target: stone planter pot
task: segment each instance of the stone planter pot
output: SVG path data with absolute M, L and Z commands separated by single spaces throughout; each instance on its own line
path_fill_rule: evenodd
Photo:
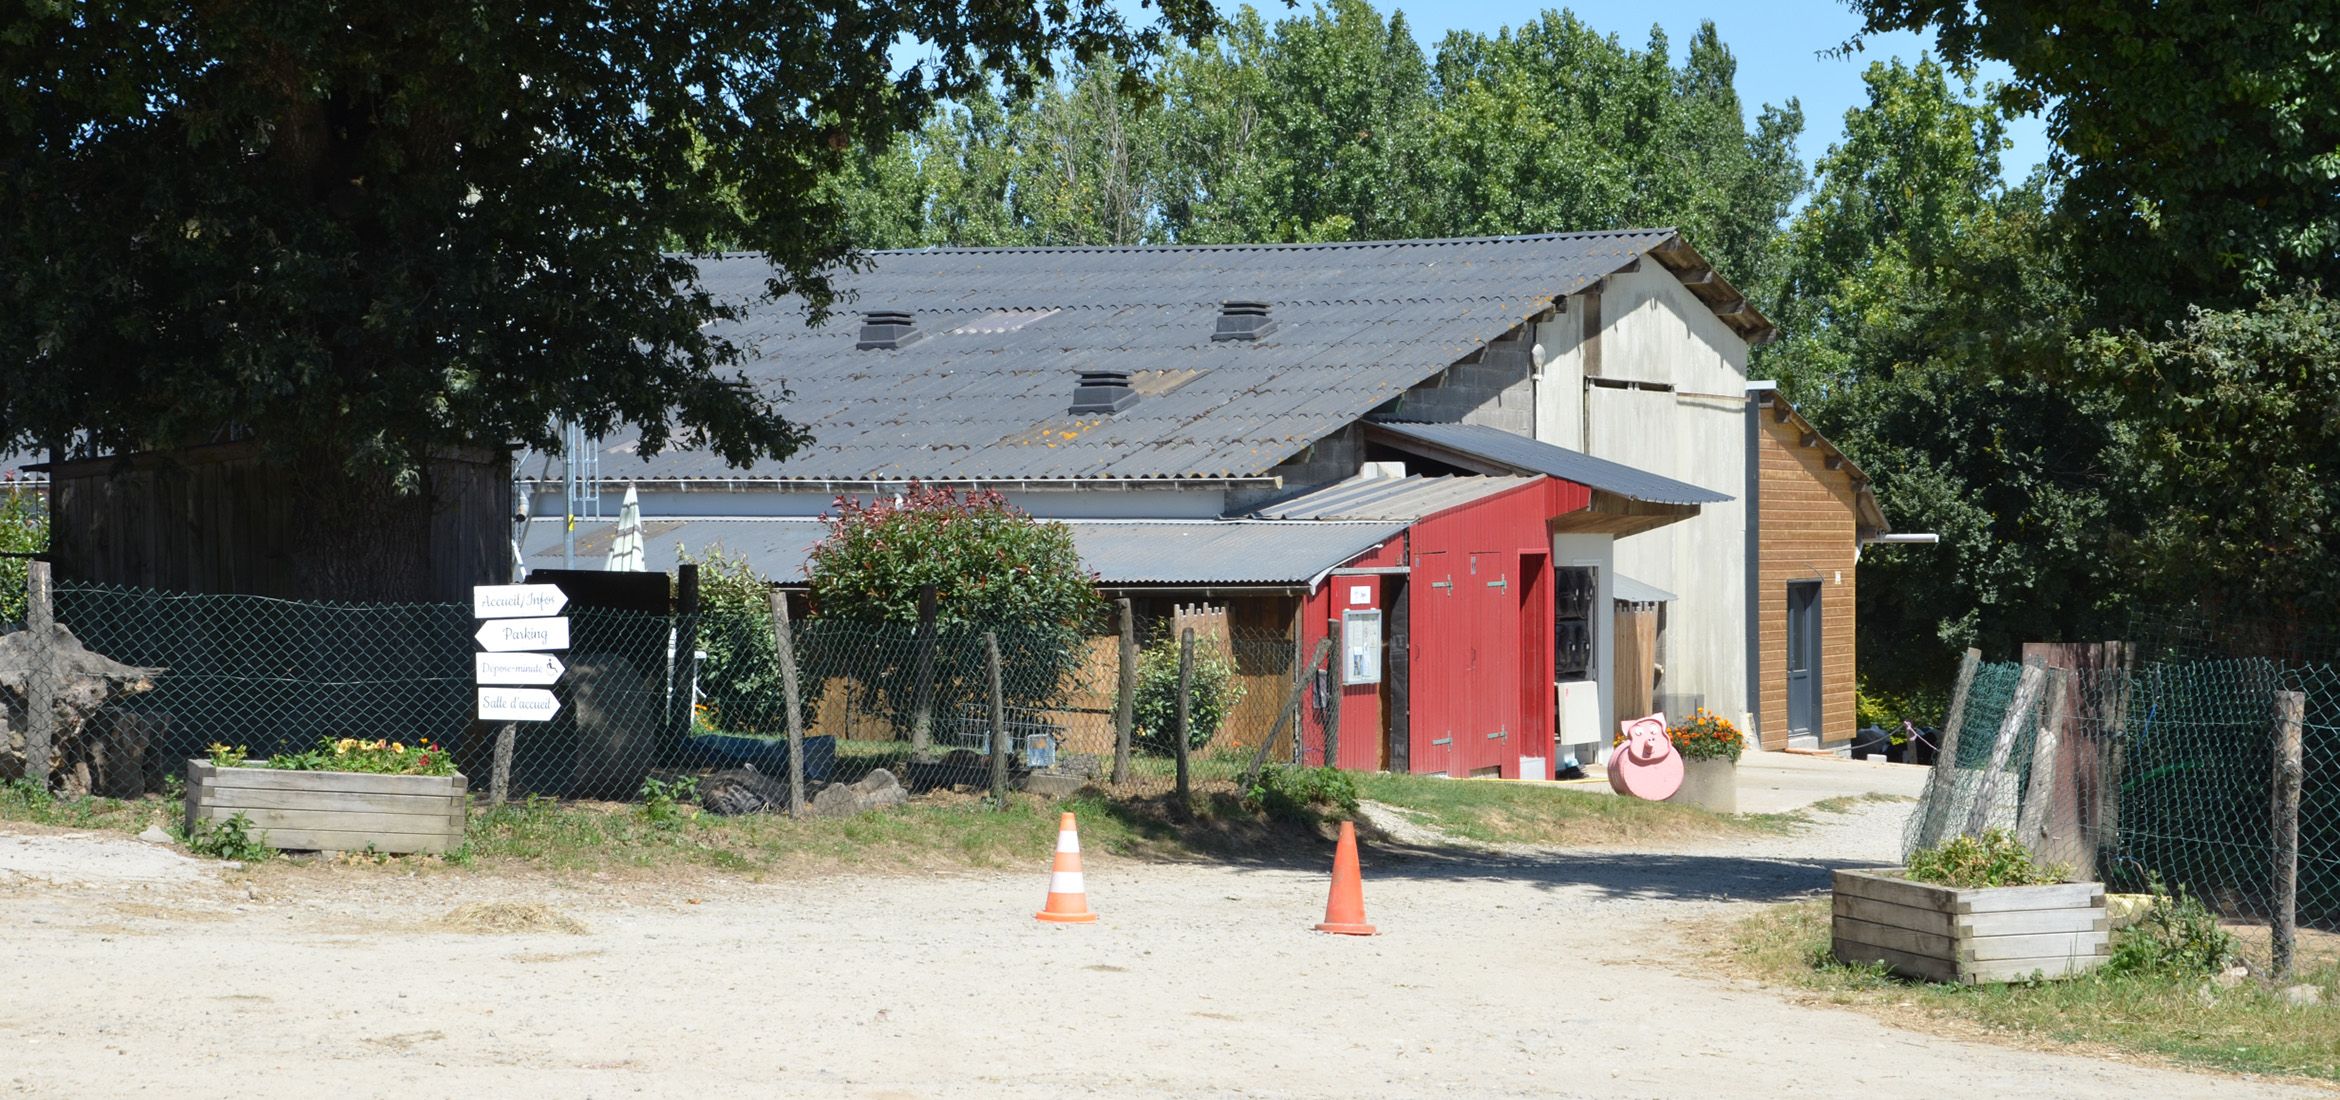
M 465 776 L 417 776 L 216 766 L 206 760 L 189 760 L 185 799 L 189 830 L 199 821 L 226 821 L 241 813 L 250 823 L 255 840 L 282 850 L 363 851 L 442 854 L 463 843 L 468 784 Z
M 1717 813 L 1736 814 L 1736 759 L 1690 759 L 1684 758 L 1685 772 L 1681 787 L 1665 801 L 1697 806 Z
M 1876 871 L 1835 871 L 1831 946 L 1836 959 L 1850 963 L 1880 962 L 1904 977 L 1963 984 L 2071 977 L 2103 965 L 2109 954 L 2109 923 L 2103 884 L 2095 882 L 1965 889 L 1908 881 L 1898 870 Z

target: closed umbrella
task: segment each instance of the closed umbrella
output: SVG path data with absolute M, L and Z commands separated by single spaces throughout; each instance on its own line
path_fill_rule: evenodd
M 615 534 L 605 568 L 609 571 L 646 571 L 646 558 L 638 495 L 635 487 L 629 485 L 623 500 Z

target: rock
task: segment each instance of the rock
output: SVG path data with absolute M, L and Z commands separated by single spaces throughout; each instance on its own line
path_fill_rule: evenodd
M 1068 798 L 1091 786 L 1090 780 L 1081 776 L 1040 772 L 1035 772 L 1026 776 L 1022 786 L 1023 790 L 1050 798 Z
M 2321 988 L 2307 984 L 2297 984 L 2284 988 L 2278 995 L 2286 1005 L 2293 1007 L 2310 1007 L 2320 1005 L 2323 1000 Z
M 25 735 L 30 726 L 27 693 L 31 671 L 37 667 L 52 670 L 54 717 L 48 775 L 29 777 L 75 796 L 93 794 L 127 797 L 144 792 L 148 769 L 144 758 L 155 724 L 111 709 L 115 701 L 149 691 L 164 669 L 127 665 L 87 649 L 65 624 L 52 624 L 45 635 L 28 628 L 0 635 L 0 782 L 27 776 Z
M 2239 987 L 2249 976 L 2249 968 L 2237 965 L 2226 969 L 2212 979 L 2219 988 L 2226 989 L 2233 989 Z
M 715 815 L 730 816 L 758 813 L 786 812 L 787 794 L 784 783 L 763 774 L 751 765 L 712 774 L 699 784 L 699 798 L 702 806 Z
M 171 845 L 176 844 L 176 839 L 168 832 L 159 826 L 150 826 L 136 836 L 138 840 L 156 844 Z
M 2152 894 L 2126 893 L 2111 893 L 2106 896 L 2106 908 L 2110 928 L 2114 930 L 2124 929 L 2133 925 L 2143 918 L 2151 908 L 2154 898 Z
M 845 817 L 903 804 L 908 800 L 908 792 L 890 771 L 879 767 L 854 783 L 828 786 L 814 796 L 811 802 L 811 812 L 817 817 Z

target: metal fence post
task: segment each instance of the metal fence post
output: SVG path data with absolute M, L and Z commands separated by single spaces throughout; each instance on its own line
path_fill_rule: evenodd
M 991 791 L 995 808 L 1004 809 L 1007 804 L 1008 762 L 1007 735 L 1000 651 L 996 633 L 987 631 L 985 635 L 991 722 L 990 751 Z
M 2276 693 L 2277 718 L 2273 802 L 2274 855 L 2273 912 L 2271 922 L 2272 973 L 2278 981 L 2292 976 L 2297 930 L 2297 883 L 2299 855 L 2299 818 L 2304 766 L 2303 749 L 2304 693 L 2284 691 Z
M 1333 644 L 1333 639 L 1328 637 L 1321 640 L 1311 656 L 1296 668 L 1286 697 L 1274 723 L 1256 751 L 1242 777 L 1242 786 L 1248 790 L 1256 781 L 1272 748 L 1288 724 L 1293 728 L 1296 743 L 1298 739 L 1297 713 L 1300 700 L 1315 667 L 1324 661 Z
M 1138 679 L 1137 670 L 1138 652 L 1133 604 L 1130 598 L 1125 597 L 1117 600 L 1119 623 L 1119 664 L 1115 719 L 1116 743 L 1110 782 L 1118 787 L 1128 781 L 1134 723 L 1134 705 Z
M 918 622 L 916 639 L 912 725 L 912 759 L 924 763 L 932 754 L 932 739 L 935 693 L 936 632 L 938 615 L 936 585 L 921 585 L 918 606 Z
M 1190 796 L 1190 769 L 1189 765 L 1191 717 L 1190 712 L 1190 699 L 1195 632 L 1190 627 L 1182 632 L 1178 676 L 1174 746 L 1176 792 L 1182 808 Z
M 773 624 L 776 658 L 780 673 L 788 743 L 788 814 L 793 817 L 802 817 L 806 812 L 803 731 L 797 661 L 794 653 L 792 627 L 786 596 L 777 589 L 768 594 Z
M 28 611 L 26 624 L 33 638 L 33 662 L 26 677 L 27 726 L 25 748 L 25 775 L 42 790 L 49 790 L 56 715 L 54 698 L 57 687 L 51 566 L 47 561 L 28 561 L 27 582 Z

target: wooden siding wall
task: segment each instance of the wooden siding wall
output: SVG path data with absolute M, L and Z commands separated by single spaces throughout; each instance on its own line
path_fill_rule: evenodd
M 288 551 L 289 535 L 302 521 L 287 482 L 299 474 L 263 463 L 246 445 L 226 445 L 124 460 L 84 460 L 60 465 L 53 476 L 51 554 L 59 579 L 198 593 L 235 593 L 287 598 L 336 598 L 336 593 L 303 592 Z M 427 575 L 421 591 L 396 593 L 395 599 L 417 602 L 469 602 L 472 584 L 505 582 L 509 575 L 512 498 L 508 460 L 480 453 L 431 459 L 426 478 L 433 501 L 427 524 Z
M 1760 557 L 1758 619 L 1761 679 L 1759 729 L 1765 748 L 1785 748 L 1788 738 L 1786 677 L 1787 659 L 1787 585 L 1794 581 L 1818 580 L 1821 594 L 1821 740 L 1825 745 L 1851 739 L 1854 729 L 1856 551 L 1857 545 L 1855 497 L 1847 471 L 1827 469 L 1823 448 L 1802 446 L 1800 429 L 1758 409 L 1764 432 L 1758 444 Z

